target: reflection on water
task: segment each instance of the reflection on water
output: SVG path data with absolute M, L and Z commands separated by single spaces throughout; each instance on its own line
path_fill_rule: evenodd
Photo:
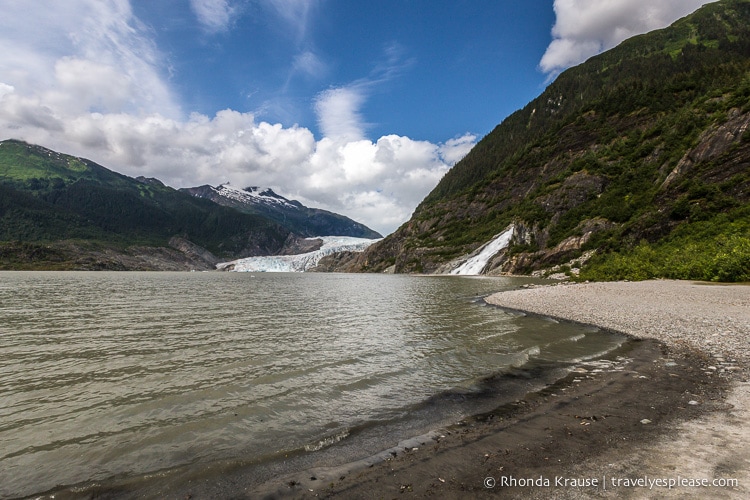
M 517 287 L 522 280 L 366 275 L 178 273 L 0 273 L 0 497 L 34 494 L 61 485 L 144 473 L 186 465 L 274 455 L 295 449 L 313 451 L 347 438 L 351 429 L 369 423 L 401 419 L 427 399 L 443 391 L 458 388 L 471 391 L 482 377 L 531 360 L 580 360 L 613 349 L 622 339 L 590 329 L 533 318 L 520 318 L 486 306 L 478 298 L 498 290 Z

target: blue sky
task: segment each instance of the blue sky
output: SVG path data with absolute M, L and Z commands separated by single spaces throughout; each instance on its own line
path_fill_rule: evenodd
M 633 35 L 663 27 L 707 2 L 700 0 L 549 0 L 520 1 L 478 0 L 126 0 L 0 0 L 0 133 L 0 139 L 18 138 L 91 159 L 127 175 L 156 177 L 175 187 L 231 182 L 235 186 L 261 185 L 307 204 L 348 215 L 387 235 L 406 220 L 419 202 L 472 146 L 506 117 L 539 94 L 559 72 Z
M 367 136 L 376 138 L 389 134 L 405 135 L 415 139 L 439 142 L 468 132 L 484 136 L 499 120 L 543 91 L 546 76 L 537 66 L 549 42 L 554 16 L 551 0 L 528 2 L 473 1 L 451 2 L 388 0 L 366 2 L 346 0 L 330 0 L 290 14 L 282 14 L 270 4 L 240 3 L 224 24 L 201 26 L 188 0 L 173 0 L 160 2 L 134 2 L 134 12 L 154 29 L 158 45 L 169 50 L 172 74 L 187 107 L 208 114 L 224 108 L 256 112 L 259 118 L 289 126 L 295 123 L 312 129 L 318 138 L 322 137 L 314 106 L 315 97 L 326 90 L 360 83 L 366 98 L 359 110 Z

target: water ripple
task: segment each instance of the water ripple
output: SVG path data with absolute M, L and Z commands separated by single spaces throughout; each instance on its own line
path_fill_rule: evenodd
M 363 275 L 170 273 L 8 273 L 0 275 L 0 497 L 31 495 L 58 485 L 147 473 L 188 464 L 244 458 L 288 450 L 318 449 L 333 445 L 359 426 L 404 417 L 412 408 L 443 390 L 469 388 L 483 377 L 534 357 L 552 360 L 581 359 L 613 347 L 618 342 L 604 333 L 584 332 L 579 327 L 508 315 L 483 305 L 478 297 L 519 283 L 506 279 L 418 278 L 402 276 Z

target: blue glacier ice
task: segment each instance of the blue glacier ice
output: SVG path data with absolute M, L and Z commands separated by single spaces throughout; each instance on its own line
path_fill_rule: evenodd
M 237 272 L 304 272 L 316 266 L 323 257 L 342 251 L 361 252 L 371 245 L 380 240 L 340 236 L 321 236 L 323 237 L 307 238 L 312 240 L 319 239 L 323 241 L 323 245 L 319 250 L 302 254 L 290 255 L 251 257 L 218 264 L 217 269 L 221 270 L 228 269 Z

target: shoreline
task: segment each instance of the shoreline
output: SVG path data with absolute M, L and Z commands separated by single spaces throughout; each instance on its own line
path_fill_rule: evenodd
M 595 325 L 639 339 L 655 339 L 673 351 L 693 354 L 704 359 L 702 366 L 696 365 L 709 380 L 726 382 L 727 394 L 714 408 L 698 418 L 682 420 L 670 431 L 648 446 L 631 449 L 624 455 L 606 453 L 597 464 L 589 459 L 570 470 L 573 474 L 588 470 L 604 474 L 634 475 L 638 471 L 657 477 L 701 478 L 710 481 L 732 478 L 737 481 L 737 486 L 707 489 L 692 485 L 650 493 L 663 498 L 703 498 L 709 490 L 712 498 L 746 498 L 750 493 L 750 453 L 745 445 L 750 439 L 750 344 L 750 287 L 746 284 L 721 284 L 687 281 L 655 280 L 640 282 L 565 284 L 500 293 L 488 297 L 487 302 L 502 308 L 514 309 Z M 627 492 L 626 498 L 639 498 L 638 489 Z M 589 498 L 589 495 L 565 495 L 561 498 Z
M 245 494 L 254 498 L 430 498 L 494 498 L 499 494 L 509 498 L 707 498 L 746 498 L 750 491 L 750 387 L 747 377 L 750 354 L 747 343 L 750 332 L 750 287 L 743 285 L 721 285 L 671 281 L 539 285 L 495 294 L 485 300 L 496 307 L 590 325 L 629 336 L 631 352 L 603 369 L 580 368 L 556 384 L 491 414 L 467 419 L 465 425 L 446 429 L 438 438 L 366 468 L 313 470 L 315 480 L 302 479 L 289 486 L 275 481 Z
M 497 293 L 486 298 L 487 303 L 503 308 L 591 325 L 639 339 L 653 338 L 676 348 L 687 348 L 710 354 L 718 359 L 734 360 L 735 364 L 726 364 L 730 371 L 741 371 L 750 365 L 750 348 L 745 346 L 750 330 L 750 284 L 720 284 L 703 282 L 668 280 L 650 280 L 638 282 L 615 282 L 575 283 L 563 282 L 553 285 L 531 286 L 516 290 Z
M 532 285 L 486 297 L 486 302 L 499 308 L 497 314 L 524 312 L 593 326 L 625 335 L 630 340 L 608 355 L 579 363 L 569 376 L 487 413 L 465 418 L 460 423 L 401 442 L 371 457 L 331 467 L 304 467 L 277 473 L 259 483 L 251 466 L 222 470 L 212 467 L 189 480 L 163 477 L 147 489 L 109 488 L 91 492 L 99 498 L 134 498 L 141 495 L 168 498 L 334 498 L 357 499 L 404 498 L 551 498 L 746 498 L 750 492 L 750 453 L 745 444 L 750 441 L 750 386 L 746 381 L 748 352 L 745 326 L 750 319 L 750 287 L 663 282 Z M 649 487 L 648 480 L 680 480 L 737 480 L 738 484 L 719 487 Z M 689 329 L 674 319 L 684 313 Z M 740 294 L 731 301 L 724 288 L 735 288 L 729 295 Z M 705 334 L 717 328 L 723 328 L 716 337 Z M 630 321 L 628 329 L 614 321 Z

